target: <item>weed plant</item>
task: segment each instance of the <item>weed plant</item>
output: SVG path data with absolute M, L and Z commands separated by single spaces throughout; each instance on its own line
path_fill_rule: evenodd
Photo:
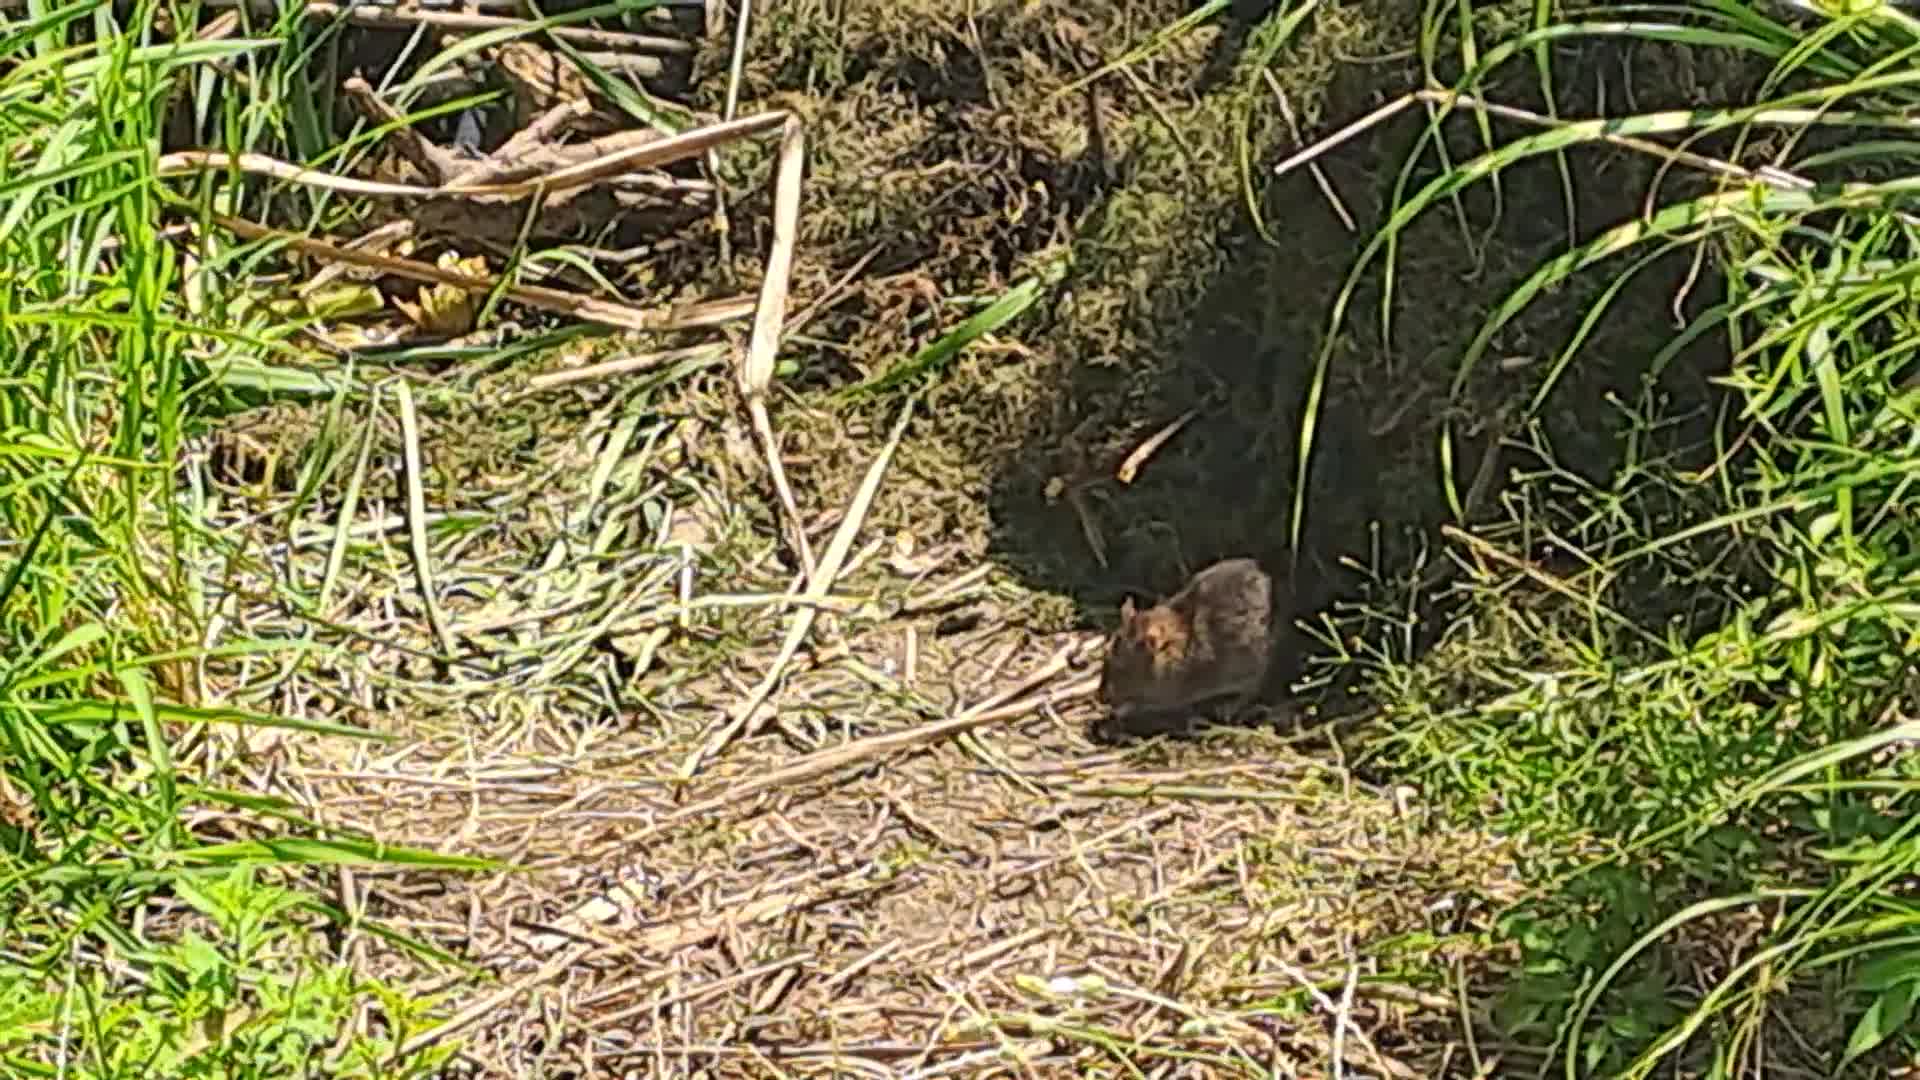
M 235 733 L 274 725 L 357 739 L 366 733 L 337 725 L 194 705 L 205 658 L 285 655 L 297 642 L 235 638 L 203 650 L 221 560 L 236 554 L 203 526 L 209 495 L 184 481 L 187 447 L 209 420 L 283 377 L 310 388 L 327 385 L 287 364 L 282 340 L 294 329 L 261 309 L 243 310 L 234 270 L 261 251 L 197 249 L 163 228 L 155 172 L 161 119 L 174 95 L 211 87 L 214 68 L 246 77 L 253 99 L 199 94 L 194 118 L 211 143 L 238 152 L 274 144 L 281 124 L 302 116 L 291 52 L 251 38 L 179 44 L 161 31 L 166 5 L 83 2 L 22 4 L 0 15 L 0 746 L 0 1073 L 10 1076 L 116 1077 L 153 1076 L 420 1075 L 445 1059 L 445 1048 L 397 1050 L 423 1021 L 427 1005 L 330 968 L 315 930 L 332 911 L 271 881 L 284 866 L 404 860 L 475 866 L 341 836 L 320 838 L 287 806 L 219 785 L 231 775 Z M 379 999 L 391 1025 L 372 1033 L 349 1026 L 360 1001 Z M 199 191 L 199 210 L 219 209 L 230 199 L 223 179 Z
M 1513 291 L 1460 360 L 1461 383 L 1486 362 L 1504 321 L 1578 274 L 1604 274 L 1611 284 L 1542 374 L 1509 446 L 1510 482 L 1500 506 L 1453 532 L 1458 562 L 1433 650 L 1414 661 L 1415 626 L 1378 610 L 1358 611 L 1330 638 L 1340 662 L 1364 665 L 1389 718 L 1370 750 L 1372 765 L 1411 775 L 1454 812 L 1535 841 L 1534 889 L 1500 921 L 1521 962 L 1485 1017 L 1515 1043 L 1551 1048 L 1564 1076 L 1754 1076 L 1785 1067 L 1849 1076 L 1920 1049 L 1908 1027 L 1920 972 L 1910 880 L 1920 845 L 1908 800 L 1920 770 L 1906 747 L 1919 732 L 1913 674 L 1920 532 L 1909 506 L 1920 462 L 1914 285 L 1920 266 L 1912 204 L 1920 22 L 1890 5 L 1856 5 L 1824 19 L 1758 0 L 1699 0 L 1683 5 L 1611 5 L 1539 16 L 1532 26 L 1476 26 L 1474 4 L 1429 4 L 1428 50 L 1461 27 L 1479 44 L 1458 55 L 1460 93 L 1476 94 L 1509 65 L 1532 65 L 1551 105 L 1562 51 L 1588 38 L 1626 38 L 1697 57 L 1764 65 L 1753 99 L 1636 113 L 1617 95 L 1603 115 L 1484 135 L 1478 156 L 1431 169 L 1431 149 L 1409 161 L 1395 215 L 1369 251 L 1391 266 L 1395 230 L 1532 157 L 1576 158 L 1597 141 L 1635 136 L 1702 155 L 1675 161 L 1644 213 L 1572 245 Z M 1561 460 L 1535 420 L 1556 407 L 1555 381 L 1569 366 L 1607 361 L 1581 352 L 1582 338 L 1626 279 L 1674 253 L 1695 260 L 1697 302 L 1674 331 L 1674 350 L 1701 336 L 1725 340 L 1722 395 L 1711 417 L 1678 415 L 1656 386 L 1664 352 L 1637 398 L 1615 401 L 1628 460 L 1600 479 Z M 1569 163 L 1565 183 L 1592 182 Z

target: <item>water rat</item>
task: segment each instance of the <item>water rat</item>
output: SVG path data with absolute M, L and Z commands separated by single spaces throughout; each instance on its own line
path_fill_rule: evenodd
M 1130 597 L 1121 605 L 1122 625 L 1111 641 L 1099 689 L 1100 699 L 1111 707 L 1115 721 L 1185 710 L 1222 698 L 1233 698 L 1236 709 L 1257 694 L 1265 683 L 1273 650 L 1273 581 L 1253 559 L 1239 558 L 1215 563 L 1198 572 L 1174 597 L 1146 610 L 1136 611 Z

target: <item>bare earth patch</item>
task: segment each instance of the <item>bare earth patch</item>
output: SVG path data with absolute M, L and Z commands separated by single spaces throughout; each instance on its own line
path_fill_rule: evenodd
M 1438 1076 L 1459 1053 L 1459 1019 L 1425 974 L 1450 951 L 1466 950 L 1487 898 L 1510 890 L 1503 846 L 1485 837 L 1446 831 L 1340 769 L 1325 737 L 1284 724 L 1112 747 L 1089 740 L 1097 633 L 1035 630 L 1047 604 L 955 544 L 861 535 L 853 567 L 774 696 L 766 734 L 736 742 L 683 781 L 680 770 L 769 664 L 792 609 L 777 602 L 790 583 L 750 489 L 688 445 L 724 444 L 732 423 L 695 384 L 657 400 L 623 390 L 572 412 L 570 437 L 547 435 L 496 490 L 476 471 L 433 509 L 475 525 L 434 535 L 431 547 L 446 625 L 458 640 L 491 645 L 440 668 L 400 527 L 360 541 L 328 645 L 271 677 L 284 711 L 347 718 L 404 736 L 390 746 L 277 735 L 235 758 L 258 789 L 288 797 L 328 831 L 509 861 L 523 871 L 458 877 L 344 869 L 336 886 L 347 909 L 471 964 L 487 978 L 467 984 L 381 937 L 354 935 L 356 960 L 417 988 L 451 986 L 444 1035 L 466 1041 L 461 1060 L 482 1075 L 846 1074 L 1045 1073 L 1170 1068 L 1219 1074 L 1324 1073 L 1337 1040 L 1351 1075 Z M 438 470 L 490 452 L 452 412 L 422 421 L 422 458 Z M 1010 694 L 1013 704 L 956 737 L 914 742 L 915 733 Z M 294 581 L 319 580 L 329 547 L 319 542 L 280 549 Z M 604 476 L 598 472 L 623 411 L 649 417 Z M 258 634 L 290 616 L 265 601 L 232 616 Z M 375 453 L 366 491 L 395 491 L 400 479 Z

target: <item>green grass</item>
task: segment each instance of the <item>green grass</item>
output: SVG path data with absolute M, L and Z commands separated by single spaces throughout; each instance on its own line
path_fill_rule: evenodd
M 162 189 L 153 174 L 163 100 L 219 64 L 249 71 L 258 100 L 214 100 L 199 121 L 230 149 L 252 149 L 290 109 L 270 88 L 289 85 L 287 49 L 256 39 L 179 46 L 146 39 L 160 4 L 138 3 L 121 23 L 105 2 L 12 8 L 0 36 L 0 446 L 0 972 L 0 1072 L 21 1076 L 278 1076 L 323 1054 L 332 1075 L 422 1075 L 451 1048 L 395 1054 L 396 1042 L 418 1032 L 428 1005 L 356 976 L 332 974 L 316 930 L 343 915 L 272 882 L 283 868 L 346 863 L 489 866 L 344 835 L 321 836 L 290 807 L 229 786 L 238 732 L 276 726 L 350 740 L 374 737 L 353 727 L 223 707 L 194 707 L 200 661 L 295 653 L 300 641 L 231 637 L 205 648 L 213 568 L 233 550 L 203 526 L 204 494 L 181 482 L 186 443 L 213 416 L 252 397 L 258 375 L 285 368 L 289 327 L 234 313 L 242 297 L 229 270 L 261 254 L 241 248 L 195 266 L 180 239 L 161 234 Z M 378 997 L 396 1026 L 375 1035 L 339 1035 L 360 1000 Z M 236 827 L 244 839 L 184 823 L 194 816 Z M 198 192 L 198 207 L 218 207 L 226 197 L 215 183 Z M 184 768 L 175 755 L 189 746 L 199 760 Z
M 1556 87 L 1555 60 L 1581 39 L 1626 37 L 1769 69 L 1754 98 L 1634 112 L 1622 109 L 1484 142 L 1478 157 L 1404 174 L 1396 212 L 1356 268 L 1333 324 L 1373 260 L 1393 261 L 1397 231 L 1534 156 L 1571 160 L 1607 135 L 1648 136 L 1747 166 L 1770 164 L 1813 183 L 1717 180 L 1681 162 L 1642 218 L 1596 227 L 1512 290 L 1460 359 L 1457 395 L 1507 320 L 1581 274 L 1620 284 L 1661 256 L 1699 257 L 1704 278 L 1674 339 L 1721 339 L 1727 354 L 1712 415 L 1678 416 L 1657 382 L 1663 352 L 1636 399 L 1615 402 L 1626 460 L 1603 478 L 1563 463 L 1537 420 L 1567 406 L 1555 383 L 1570 368 L 1614 362 L 1581 348 L 1585 328 L 1606 315 L 1609 287 L 1528 388 L 1501 507 L 1459 524 L 1465 565 L 1440 610 L 1452 613 L 1431 651 L 1416 655 L 1406 620 L 1371 609 L 1350 616 L 1341 662 L 1363 666 L 1388 719 L 1368 748 L 1371 766 L 1412 778 L 1457 814 L 1533 840 L 1532 889 L 1502 916 L 1497 937 L 1520 948 L 1516 970 L 1485 976 L 1489 1022 L 1517 1043 L 1551 1049 L 1564 1075 L 1755 1075 L 1775 1067 L 1826 1074 L 1869 1067 L 1860 1054 L 1910 1056 L 1920 1045 L 1907 1025 L 1920 979 L 1904 882 L 1917 855 L 1908 799 L 1920 768 L 1900 746 L 1912 737 L 1918 534 L 1905 506 L 1920 470 L 1920 395 L 1911 380 L 1920 251 L 1903 213 L 1917 148 L 1903 136 L 1915 103 L 1916 24 L 1886 8 L 1803 33 L 1775 23 L 1769 5 L 1704 0 L 1673 8 L 1605 8 L 1483 37 L 1454 88 L 1475 94 L 1506 65 L 1535 64 L 1542 86 Z M 1432 15 L 1473 26 L 1472 5 Z

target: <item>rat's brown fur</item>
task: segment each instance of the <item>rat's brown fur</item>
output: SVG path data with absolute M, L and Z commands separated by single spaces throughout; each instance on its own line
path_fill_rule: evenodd
M 1263 688 L 1271 659 L 1273 636 L 1273 588 L 1271 578 L 1251 559 L 1233 559 L 1207 566 L 1171 599 L 1143 611 L 1136 611 L 1130 599 L 1121 606 L 1122 625 L 1112 641 L 1100 688 L 1100 697 L 1112 707 L 1116 718 L 1184 710 L 1224 696 L 1248 700 Z

